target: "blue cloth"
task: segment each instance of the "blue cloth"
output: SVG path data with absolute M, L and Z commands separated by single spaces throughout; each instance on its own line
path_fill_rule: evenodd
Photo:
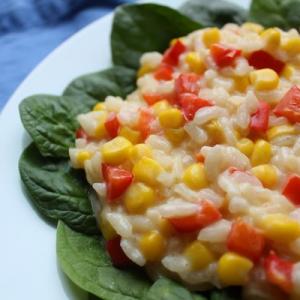
M 63 41 L 84 26 L 112 10 L 115 6 L 133 0 L 0 0 L 0 106 L 1 110 L 15 89 L 26 76 L 43 58 Z

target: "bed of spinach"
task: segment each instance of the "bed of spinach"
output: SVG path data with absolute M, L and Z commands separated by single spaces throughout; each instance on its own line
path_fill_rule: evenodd
M 76 115 L 86 112 L 98 101 L 102 101 L 108 94 L 123 97 L 135 89 L 136 72 L 141 54 L 148 51 L 163 51 L 172 38 L 185 35 L 194 30 L 207 26 L 221 26 L 228 22 L 243 23 L 246 19 L 268 26 L 278 26 L 284 29 L 300 26 L 300 0 L 252 0 L 249 12 L 224 0 L 189 0 L 177 11 L 168 7 L 154 4 L 125 5 L 118 8 L 115 13 L 111 37 L 111 49 L 114 66 L 109 69 L 77 78 L 66 88 L 62 96 L 46 95 L 35 95 L 24 99 L 20 106 L 20 112 L 22 123 L 34 142 L 24 150 L 19 162 L 19 167 L 22 181 L 32 202 L 40 214 L 58 224 L 57 235 L 57 253 L 62 269 L 76 284 L 96 297 L 109 300 L 133 299 L 150 300 L 236 300 L 241 299 L 240 290 L 236 288 L 211 291 L 200 295 L 190 292 L 179 284 L 162 277 L 153 283 L 139 269 L 120 270 L 113 267 L 105 251 L 103 239 L 99 234 L 87 194 L 88 186 L 82 173 L 71 169 L 68 159 L 68 148 L 73 145 L 77 126 Z

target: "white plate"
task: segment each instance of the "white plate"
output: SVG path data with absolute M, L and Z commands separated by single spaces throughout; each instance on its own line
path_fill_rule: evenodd
M 1 238 L 0 247 L 0 298 L 10 300 L 28 299 L 33 300 L 87 299 L 87 295 L 72 285 L 61 272 L 56 261 L 55 242 L 55 228 L 45 222 L 26 198 L 20 180 L 18 170 L 18 160 L 23 149 L 29 142 L 29 138 L 25 132 L 20 121 L 18 110 L 18 106 L 22 99 L 32 94 L 41 93 L 60 94 L 68 83 L 74 78 L 80 75 L 102 69 L 110 65 L 110 55 L 109 38 L 112 19 L 111 14 L 86 27 L 65 42 L 55 50 L 41 63 L 34 70 L 17 89 L 0 115 L 0 132 L 1 136 L 0 143 L 0 189 L 2 193 L 0 199 L 0 234 Z M 154 2 L 178 6 L 183 0 L 154 0 L 146 2 Z M 247 5 L 250 0 L 245 0 L 242 4 Z M 242 1 L 234 0 L 238 3 Z

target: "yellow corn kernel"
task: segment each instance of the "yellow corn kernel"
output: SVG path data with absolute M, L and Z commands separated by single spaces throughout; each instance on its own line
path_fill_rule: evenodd
M 239 150 L 241 152 L 247 156 L 250 157 L 252 153 L 254 148 L 254 144 L 253 141 L 247 138 L 242 138 L 237 142 L 236 146 Z
M 132 171 L 135 177 L 135 180 L 144 182 L 145 183 L 150 185 L 154 185 L 158 184 L 158 180 L 157 179 L 160 174 L 163 170 L 163 169 L 159 163 L 152 159 L 147 157 L 142 157 L 134 166 Z
M 276 169 L 272 165 L 268 164 L 264 164 L 255 167 L 251 169 L 252 173 L 260 180 L 265 187 L 270 188 L 277 184 L 278 179 L 278 175 Z
M 166 242 L 164 238 L 159 232 L 155 231 L 151 231 L 151 232 L 144 234 L 140 239 L 139 243 L 140 249 L 142 252 L 144 256 L 147 261 L 158 261 L 163 255 L 165 251 L 166 247 Z
M 77 162 L 80 167 L 84 167 L 84 162 L 89 159 L 90 159 L 92 155 L 91 154 L 89 151 L 82 150 L 77 153 L 76 158 Z
M 160 101 L 159 101 L 152 105 L 152 108 L 155 115 L 157 116 L 163 111 L 167 110 L 171 108 L 171 106 L 167 100 L 162 100 Z
M 249 84 L 249 78 L 246 76 L 234 76 L 234 88 L 239 91 L 242 92 L 244 92 L 247 88 Z
M 221 31 L 217 28 L 208 28 L 210 29 L 206 29 L 203 33 L 202 40 L 206 47 L 209 48 L 212 44 L 217 43 L 219 42 L 221 37 L 220 32 Z
M 300 223 L 284 214 L 276 213 L 278 214 L 270 214 L 263 217 L 259 220 L 257 225 L 263 230 L 265 235 L 272 240 L 284 243 L 285 242 L 290 242 L 299 237 L 300 237 Z
M 215 143 L 222 143 L 224 140 L 224 132 L 222 127 L 219 121 L 217 120 L 211 120 L 207 125 L 206 123 L 205 128 L 207 132 L 209 137 L 212 138 Z
M 269 28 L 261 32 L 261 36 L 265 42 L 267 47 L 270 48 L 275 48 L 279 46 L 281 41 L 281 36 L 280 31 L 276 28 Z
M 153 189 L 143 183 L 138 182 L 130 185 L 130 187 L 126 190 L 123 201 L 128 212 L 132 214 L 137 214 L 144 213 L 148 207 L 152 206 L 154 203 L 156 199 L 155 198 L 155 193 Z
M 290 64 L 286 64 L 281 74 L 287 79 L 290 80 L 293 75 L 295 71 L 294 66 L 293 68 Z
M 242 25 L 242 28 L 247 30 L 250 31 L 255 32 L 259 34 L 260 33 L 264 30 L 264 27 L 259 24 L 250 22 L 247 22 Z
M 172 128 L 168 128 L 164 130 L 164 133 L 166 137 L 167 137 L 169 141 L 176 145 L 181 143 L 184 139 L 186 135 L 186 130 L 185 132 L 184 128 L 178 128 L 176 129 Z
M 204 188 L 208 186 L 208 183 L 204 167 L 205 166 L 201 163 L 195 163 L 190 166 L 184 171 L 183 176 L 183 181 L 186 185 L 192 189 L 199 189 Z
M 93 137 L 100 139 L 105 137 L 107 133 L 106 130 L 105 126 L 105 122 L 107 117 L 107 112 L 105 111 L 99 111 L 100 115 L 99 113 L 98 120 L 97 118 L 98 123 L 95 129 L 95 131 L 93 135 Z
M 205 65 L 204 61 L 200 55 L 196 52 L 190 52 L 186 55 L 185 60 L 185 61 L 188 65 L 191 71 L 192 71 L 198 74 L 202 74 L 203 73 L 205 69 Z
M 159 113 L 159 115 L 158 115 L 160 123 L 163 128 L 177 128 L 181 127 L 184 123 L 184 118 L 180 110 L 176 108 L 170 108 Z
M 213 254 L 204 244 L 199 241 L 196 241 L 192 243 L 185 249 L 184 254 L 188 259 L 192 265 L 192 269 L 196 270 L 198 269 L 202 269 L 206 267 L 211 263 L 215 261 L 215 258 Z
M 294 55 L 299 53 L 300 51 L 300 37 L 293 37 L 282 41 L 282 42 L 281 46 L 283 50 L 287 52 L 291 55 Z
M 100 111 L 105 110 L 105 104 L 102 102 L 97 103 L 93 108 L 93 111 Z
M 102 234 L 106 241 L 112 239 L 118 235 L 111 225 L 103 215 L 101 215 L 99 224 L 100 230 Z
M 141 136 L 140 132 L 132 129 L 129 127 L 125 126 L 121 128 L 119 132 L 119 136 L 121 136 L 125 138 L 131 142 L 132 144 L 136 144 L 140 142 L 141 140 Z
M 269 143 L 264 140 L 259 140 L 255 142 L 254 148 L 251 157 L 251 162 L 253 166 L 255 166 L 268 163 L 270 161 L 272 153 L 272 151 L 270 143 Z
M 103 162 L 106 163 L 114 165 L 120 164 L 126 160 L 128 158 L 130 150 L 132 146 L 132 143 L 124 137 L 119 137 L 119 136 L 115 138 L 108 142 L 103 145 L 101 150 Z
M 218 263 L 217 270 L 218 276 L 222 284 L 226 286 L 235 285 L 244 285 L 247 281 L 249 272 L 253 267 L 252 261 L 244 257 L 237 254 L 230 252 L 226 252 L 220 259 Z
M 129 157 L 130 161 L 134 164 L 138 162 L 141 158 L 146 157 L 152 158 L 152 151 L 151 147 L 145 144 L 137 144 L 130 148 Z
M 264 90 L 270 90 L 274 89 L 278 86 L 279 82 L 279 78 L 277 74 L 274 70 L 267 68 L 263 69 L 257 70 L 251 72 L 250 75 L 250 81 L 254 88 L 259 91 Z
M 294 126 L 290 125 L 279 125 L 281 126 L 277 126 L 273 127 L 267 131 L 267 137 L 269 141 L 277 137 L 284 135 L 291 135 L 296 134 L 296 131 Z

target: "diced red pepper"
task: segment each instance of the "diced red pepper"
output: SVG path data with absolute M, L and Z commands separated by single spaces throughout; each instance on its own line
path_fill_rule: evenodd
M 175 81 L 175 93 L 177 98 L 179 98 L 181 94 L 185 93 L 198 94 L 198 93 L 200 89 L 198 82 L 200 78 L 200 76 L 194 73 L 181 73 Z
M 88 139 L 88 135 L 84 130 L 83 128 L 78 128 L 76 131 L 75 136 L 76 134 L 76 139 Z
M 271 251 L 269 255 L 265 258 L 264 263 L 264 267 L 267 279 L 269 282 L 277 286 L 287 293 L 291 293 L 293 287 L 292 278 L 292 274 L 293 264 L 290 260 L 283 259 L 276 255 L 274 251 Z
M 300 176 L 294 174 L 290 176 L 289 176 L 283 188 L 282 193 L 283 195 L 289 199 L 292 203 L 296 205 L 300 205 Z
M 159 101 L 163 100 L 167 100 L 170 104 L 174 104 L 175 102 L 175 98 L 173 93 L 165 94 L 149 94 L 147 93 L 142 95 L 146 103 L 150 106 L 154 104 Z
M 128 266 L 132 264 L 131 260 L 127 257 L 120 245 L 121 239 L 119 236 L 115 238 L 107 241 L 106 242 L 106 249 L 111 258 L 113 265 L 117 267 L 124 267 Z
M 201 108 L 214 105 L 211 102 L 205 99 L 200 98 L 194 94 L 188 93 L 184 93 L 179 96 L 179 103 L 181 107 L 183 114 L 187 121 L 188 120 L 193 120 L 194 117 L 196 112 Z
M 251 116 L 250 124 L 250 128 L 251 132 L 257 134 L 264 133 L 267 131 L 269 123 L 269 120 L 270 108 L 269 104 L 263 101 L 260 101 L 257 111 Z
M 209 201 L 204 201 L 199 205 L 199 209 L 198 213 L 188 216 L 185 217 L 171 218 L 168 219 L 169 221 L 178 232 L 191 232 L 197 230 L 199 230 L 221 219 L 222 217 L 221 213 L 219 212 L 218 208 Z
M 111 166 L 106 164 L 102 164 L 102 172 L 104 180 L 106 184 L 107 194 L 107 199 L 110 203 L 114 201 L 123 194 L 133 181 L 133 174 L 129 171 L 119 167 Z
M 279 103 L 277 105 L 274 110 L 274 114 L 277 116 L 281 116 L 286 117 L 291 123 L 300 122 L 300 90 L 297 86 L 293 86 L 283 97 Z
M 265 243 L 265 239 L 263 235 L 259 231 L 249 224 L 241 220 L 237 220 L 232 226 L 227 241 L 227 248 L 232 251 L 256 261 L 260 258 L 264 249 Z
M 141 133 L 142 138 L 145 139 L 152 133 L 153 126 L 153 122 L 155 119 L 155 118 L 151 110 L 147 108 L 141 108 L 139 112 L 138 127 L 138 129 Z
M 227 47 L 221 44 L 213 44 L 210 49 L 210 52 L 213 59 L 217 65 L 217 66 L 221 68 L 233 65 L 235 59 L 241 55 L 241 50 L 236 49 Z
M 186 46 L 178 39 L 171 47 L 166 50 L 163 56 L 162 62 L 173 66 L 177 66 L 178 64 L 180 55 L 186 51 Z
M 256 69 L 261 69 L 268 68 L 272 69 L 279 74 L 281 73 L 285 65 L 285 63 L 275 58 L 267 52 L 262 50 L 258 50 L 250 54 L 248 58 L 248 63 Z
M 111 139 L 117 136 L 118 135 L 119 127 L 120 129 L 120 124 L 116 114 L 113 112 L 111 112 L 108 116 L 105 122 L 105 128 L 107 132 Z
M 195 156 L 197 162 L 202 163 L 204 163 L 205 159 L 205 158 L 201 153 L 197 153 Z
M 155 79 L 160 80 L 162 80 L 167 81 L 172 79 L 173 75 L 173 67 L 167 64 L 161 64 L 158 68 L 154 73 L 154 75 Z

